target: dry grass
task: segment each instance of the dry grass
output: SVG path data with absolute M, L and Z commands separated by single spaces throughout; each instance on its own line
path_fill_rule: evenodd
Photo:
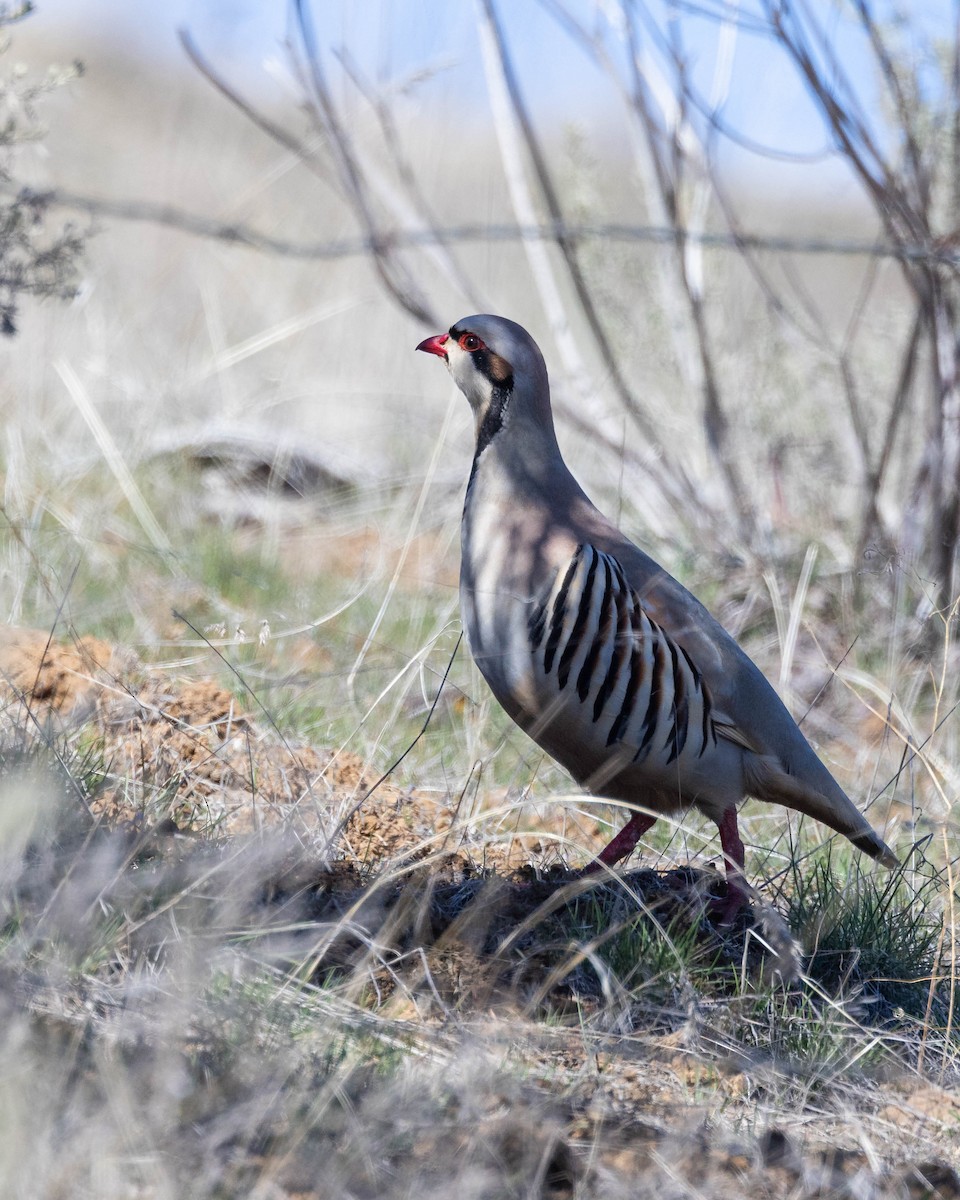
M 766 896 L 792 917 L 803 958 L 773 907 L 727 934 L 713 929 L 702 908 L 719 875 L 667 865 L 587 884 L 556 863 L 558 844 L 575 858 L 600 845 L 557 804 L 547 813 L 479 791 L 474 799 L 383 784 L 355 755 L 289 741 L 219 684 L 149 667 L 89 639 L 78 646 L 20 632 L 5 647 L 3 972 L 9 982 L 5 1077 L 32 1081 L 13 1111 L 49 1192 L 166 1195 L 190 1186 L 192 1194 L 401 1195 L 412 1185 L 442 1193 L 453 1178 L 464 1195 L 625 1196 L 638 1186 L 731 1197 L 746 1185 L 782 1195 L 899 1196 L 933 1175 L 950 1196 L 957 1059 L 947 925 L 937 925 L 943 877 L 912 869 L 892 887 L 866 875 L 855 894 L 835 880 L 853 864 L 818 857 Z M 5 1185 L 22 1191 L 25 1179 L 11 1166 Z M 23 1128 L 25 1112 L 39 1110 L 44 1119 Z

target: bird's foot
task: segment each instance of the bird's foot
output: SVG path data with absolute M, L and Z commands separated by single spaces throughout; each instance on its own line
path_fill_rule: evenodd
M 708 912 L 715 925 L 724 928 L 730 928 L 737 924 L 742 913 L 750 911 L 750 897 L 748 889 L 741 879 L 727 877 L 725 895 L 712 898 L 708 905 Z

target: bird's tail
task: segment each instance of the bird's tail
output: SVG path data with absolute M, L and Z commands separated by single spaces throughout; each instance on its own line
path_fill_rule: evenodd
M 858 848 L 890 869 L 900 865 L 896 856 L 841 790 L 837 787 L 835 795 L 826 796 L 785 771 L 777 759 L 768 755 L 746 754 L 744 760 L 747 793 L 763 801 L 777 803 L 813 817 L 846 836 Z

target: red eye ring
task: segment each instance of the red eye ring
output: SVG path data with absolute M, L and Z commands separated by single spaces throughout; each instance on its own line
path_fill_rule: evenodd
M 458 340 L 458 344 L 462 350 L 472 353 L 484 348 L 484 343 L 478 336 L 472 333 L 463 333 Z

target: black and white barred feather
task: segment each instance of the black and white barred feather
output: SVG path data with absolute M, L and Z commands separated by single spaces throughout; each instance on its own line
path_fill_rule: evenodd
M 559 569 L 534 604 L 528 627 L 536 677 L 546 702 L 564 699 L 581 706 L 594 743 L 631 748 L 631 762 L 664 765 L 697 759 L 718 742 L 712 703 L 700 671 L 689 655 L 647 614 L 616 557 L 581 543 L 564 569 Z

